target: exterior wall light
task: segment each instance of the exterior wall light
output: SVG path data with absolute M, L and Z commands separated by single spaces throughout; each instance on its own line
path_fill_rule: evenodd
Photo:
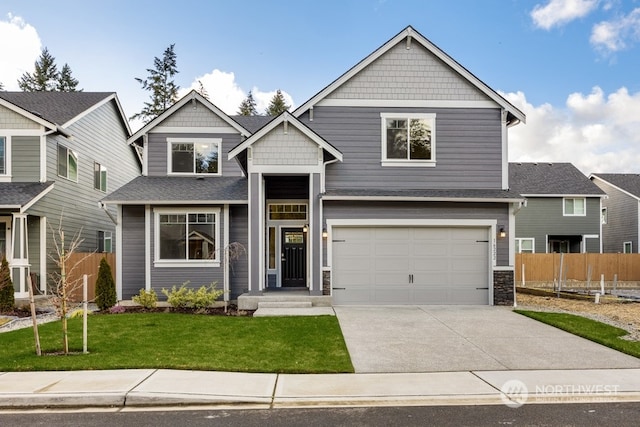
M 325 240 L 328 236 L 328 233 L 326 228 L 323 228 L 322 235 L 322 236 Z
M 504 228 L 505 227 L 501 227 L 499 233 L 499 237 L 501 238 L 505 238 L 506 236 L 506 232 Z

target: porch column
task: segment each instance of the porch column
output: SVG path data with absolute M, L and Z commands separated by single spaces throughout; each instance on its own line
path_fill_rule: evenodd
M 261 290 L 260 283 L 265 271 L 260 268 L 263 264 L 261 261 L 264 256 L 261 243 L 262 237 L 264 234 L 264 229 L 262 217 L 264 215 L 263 204 L 263 179 L 261 174 L 257 173 L 251 173 L 249 177 L 249 240 L 248 259 L 249 267 L 248 288 L 249 294 L 256 295 L 261 295 Z
M 310 247 L 311 251 L 310 262 L 310 273 L 311 277 L 310 284 L 310 295 L 322 295 L 322 238 L 322 226 L 323 222 L 321 217 L 320 202 L 320 188 L 321 178 L 319 173 L 311 173 L 309 180 L 309 189 L 310 221 Z
M 27 214 L 21 213 L 13 213 L 12 226 L 12 251 L 10 263 L 11 267 L 12 279 L 14 286 L 14 291 L 17 298 L 23 298 L 27 296 L 28 292 L 26 279 L 29 272 L 28 247 L 27 228 Z

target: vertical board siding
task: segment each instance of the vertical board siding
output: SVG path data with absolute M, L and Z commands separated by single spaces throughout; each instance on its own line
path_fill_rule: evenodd
M 602 206 L 607 207 L 608 223 L 602 225 L 603 243 L 603 252 L 608 253 L 615 253 L 623 251 L 623 243 L 630 240 L 633 244 L 633 251 L 637 253 L 640 251 L 638 236 L 638 200 L 624 193 L 599 179 L 595 178 L 593 182 L 606 192 L 609 197 L 602 200 Z
M 230 214 L 229 235 L 230 243 L 237 242 L 244 246 L 245 250 L 248 250 L 248 207 L 245 205 L 232 205 L 230 208 Z M 239 295 L 248 292 L 248 254 L 245 252 L 240 259 L 231 265 L 229 269 L 230 278 L 230 300 L 236 300 Z
M 68 139 L 60 135 L 47 137 L 47 180 L 55 182 L 54 189 L 29 209 L 28 213 L 37 216 L 47 216 L 50 227 L 57 229 L 60 225 L 64 229 L 67 243 L 76 235 L 82 240 L 78 250 L 82 252 L 96 251 L 98 231 L 111 231 L 115 248 L 115 224 L 97 203 L 108 194 L 94 188 L 94 161 L 107 167 L 107 192 L 112 192 L 140 174 L 140 168 L 135 153 L 126 142 L 128 136 L 114 101 L 101 106 L 66 128 L 73 138 Z M 73 182 L 57 175 L 57 146 L 58 142 L 78 154 L 78 182 Z M 51 228 L 48 232 L 47 254 L 53 254 L 53 232 Z M 47 262 L 47 271 L 53 271 L 57 268 L 52 261 Z M 110 211 L 115 218 L 116 214 L 115 207 L 110 207 Z
M 501 117 L 499 108 L 492 109 L 376 108 L 354 107 L 314 107 L 314 121 L 308 121 L 308 114 L 302 115 L 301 120 L 343 153 L 343 161 L 328 165 L 326 169 L 326 189 L 373 189 L 386 188 L 392 190 L 419 189 L 502 189 L 502 154 Z M 379 115 L 383 113 L 436 113 L 435 167 L 382 167 L 382 119 Z
M 126 300 L 131 299 L 131 297 L 138 294 L 140 290 L 145 288 L 145 256 L 147 252 L 145 245 L 145 210 L 144 206 L 123 206 L 122 223 L 122 267 L 122 298 Z
M 618 281 L 629 281 L 636 282 L 640 281 L 640 254 L 600 254 L 589 253 L 585 254 L 564 254 L 562 261 L 567 280 L 588 281 L 588 270 L 591 265 L 591 283 L 594 289 L 598 288 L 601 276 L 603 273 L 607 282 L 613 281 L 615 274 Z M 561 254 L 524 254 L 516 254 L 516 280 L 517 284 L 522 284 L 522 266 L 524 265 L 526 282 L 552 282 L 559 279 L 559 274 Z
M 12 182 L 36 182 L 40 181 L 40 137 L 36 136 L 13 136 L 11 139 L 11 153 Z
M 227 176 L 242 176 L 242 170 L 235 159 L 228 160 L 228 152 L 241 142 L 241 136 L 237 133 L 232 134 L 228 133 L 189 133 L 189 128 L 185 128 L 184 133 L 150 133 L 148 139 L 148 147 L 147 151 L 148 159 L 148 176 L 168 176 L 168 145 L 167 138 L 192 138 L 196 141 L 202 138 L 218 138 L 222 139 L 222 149 L 220 154 L 222 175 Z
M 456 203 L 434 202 L 347 202 L 325 201 L 323 207 L 325 220 L 332 219 L 452 219 L 468 219 L 497 220 L 498 227 L 504 225 L 505 229 L 509 234 L 508 226 L 509 204 L 481 203 Z M 509 238 L 501 239 L 496 239 L 497 247 L 496 261 L 498 266 L 509 266 Z
M 547 253 L 546 242 L 547 236 L 552 235 L 567 236 L 600 235 L 600 223 L 601 219 L 600 208 L 600 199 L 596 197 L 586 199 L 586 216 L 563 216 L 563 197 L 528 197 L 527 206 L 520 209 L 516 216 L 516 238 L 535 238 L 535 253 Z M 600 252 L 599 239 L 587 239 L 587 250 L 591 252 Z
M 39 279 L 39 283 L 43 283 L 46 278 L 39 277 L 40 275 L 40 266 L 41 262 L 40 257 L 40 218 L 35 216 L 29 215 L 27 219 L 28 254 L 30 267 L 30 273 L 34 273 L 38 275 Z
M 74 253 L 67 259 L 67 265 L 69 269 L 73 267 L 73 271 L 69 274 L 68 279 L 70 294 L 70 300 L 74 302 L 82 302 L 83 298 L 83 275 L 87 274 L 87 295 L 88 301 L 95 301 L 96 293 L 96 283 L 101 261 L 104 257 L 111 268 L 112 278 L 115 280 L 116 275 L 115 254 L 111 253 Z

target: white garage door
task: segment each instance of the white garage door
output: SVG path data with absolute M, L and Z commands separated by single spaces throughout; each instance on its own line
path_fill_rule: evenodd
M 332 239 L 332 292 L 334 304 L 489 304 L 488 284 L 489 254 L 489 228 L 395 227 L 334 227 Z

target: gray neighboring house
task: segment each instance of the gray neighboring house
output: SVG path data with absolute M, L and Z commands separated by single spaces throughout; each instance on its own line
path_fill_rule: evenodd
M 526 204 L 521 207 L 516 214 L 516 252 L 535 253 L 602 253 L 601 202 L 605 193 L 595 185 L 571 163 L 509 163 L 509 173 L 511 190 L 515 191 L 526 197 Z
M 6 256 L 10 264 L 16 299 L 28 297 L 26 277 L 30 274 L 36 279 L 40 290 L 45 291 L 49 273 L 56 268 L 49 256 L 55 253 L 51 227 L 57 228 L 62 217 L 67 242 L 82 229 L 80 236 L 84 241 L 78 249 L 82 252 L 102 251 L 110 252 L 114 246 L 116 209 L 106 212 L 98 202 L 107 194 L 140 174 L 141 160 L 134 147 L 126 143 L 130 133 L 128 123 L 115 93 L 77 92 L 0 92 L 0 253 Z
M 241 308 L 251 309 L 265 294 L 292 292 L 331 299 L 334 304 L 513 304 L 515 211 L 524 199 L 508 187 L 508 128 L 526 120 L 524 114 L 414 29 L 406 28 L 293 111 L 271 118 L 231 117 L 193 91 L 129 138 L 129 143 L 143 145 L 143 175 L 103 199 L 118 209 L 118 298 L 128 299 L 143 289 L 157 291 L 189 280 L 194 287 L 216 281 Z M 229 243 L 240 242 L 248 252 L 233 264 L 226 259 Z
M 602 228 L 603 240 L 603 251 L 607 253 L 640 253 L 640 174 L 604 173 L 595 173 L 590 175 L 590 179 L 607 194 L 602 206 L 603 224 Z

